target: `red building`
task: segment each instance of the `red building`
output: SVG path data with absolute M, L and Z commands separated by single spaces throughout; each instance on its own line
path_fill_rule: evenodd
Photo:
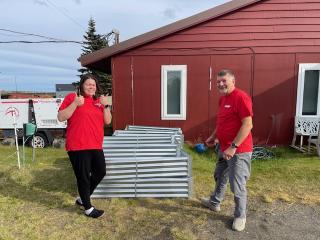
M 253 131 L 255 143 L 288 144 L 292 139 L 294 128 L 294 119 L 296 115 L 316 117 L 320 115 L 319 98 L 320 42 L 320 0 L 235 0 L 196 15 L 144 34 L 115 45 L 81 57 L 80 61 L 83 66 L 96 68 L 113 74 L 113 128 L 122 129 L 127 124 L 179 127 L 183 129 L 186 139 L 193 140 L 199 137 L 205 138 L 213 130 L 217 111 L 218 95 L 215 85 L 216 73 L 222 69 L 232 69 L 236 75 L 236 85 L 250 94 L 254 105 L 254 127 Z

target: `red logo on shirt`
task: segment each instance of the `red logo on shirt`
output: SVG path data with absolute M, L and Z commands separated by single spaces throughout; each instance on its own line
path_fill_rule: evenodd
M 99 108 L 103 105 L 100 103 L 96 103 L 93 105 Z

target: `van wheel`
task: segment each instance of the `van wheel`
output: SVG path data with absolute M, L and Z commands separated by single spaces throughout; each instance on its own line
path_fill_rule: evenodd
M 29 144 L 29 146 L 37 148 L 44 148 L 48 146 L 49 144 L 47 139 L 45 135 L 41 133 L 37 133 L 33 136 L 35 137 L 30 137 Z

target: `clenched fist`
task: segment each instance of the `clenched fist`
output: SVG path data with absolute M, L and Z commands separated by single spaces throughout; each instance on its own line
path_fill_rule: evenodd
M 100 103 L 104 106 L 108 105 L 108 94 L 106 95 L 101 95 L 100 98 Z
M 84 104 L 84 97 L 80 95 L 78 96 L 77 94 L 74 100 L 74 104 L 75 102 L 76 106 L 80 106 Z

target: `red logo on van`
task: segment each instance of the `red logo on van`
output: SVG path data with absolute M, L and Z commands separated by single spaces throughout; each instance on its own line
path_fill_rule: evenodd
M 15 116 L 18 117 L 19 115 L 19 110 L 17 108 L 13 107 L 10 107 L 6 109 L 5 115 L 7 115 L 11 114 L 11 116 Z

